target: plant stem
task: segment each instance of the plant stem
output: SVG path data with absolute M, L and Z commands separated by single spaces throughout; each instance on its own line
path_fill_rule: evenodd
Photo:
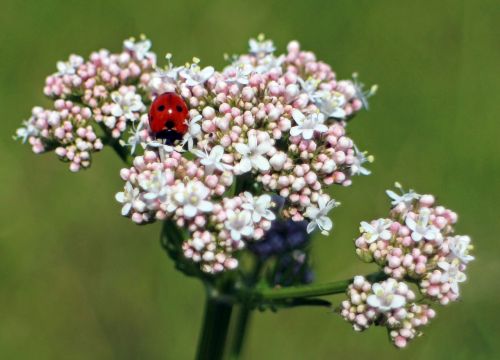
M 345 292 L 347 288 L 354 279 L 348 279 L 339 281 L 320 284 L 316 284 L 277 288 L 264 289 L 258 292 L 258 297 L 260 301 L 267 301 L 291 299 L 303 298 L 338 294 Z M 377 272 L 366 276 L 367 279 L 372 282 L 382 280 L 388 277 L 384 272 Z
M 232 305 L 228 303 L 222 302 L 216 298 L 207 294 L 204 319 L 199 339 L 196 360 L 218 360 L 222 359 L 227 334 L 229 326 L 232 309 Z
M 246 336 L 246 331 L 248 327 L 252 309 L 248 305 L 242 304 L 239 310 L 235 331 L 235 337 L 232 344 L 231 348 L 230 359 L 235 360 L 239 359 L 242 352 L 243 347 Z

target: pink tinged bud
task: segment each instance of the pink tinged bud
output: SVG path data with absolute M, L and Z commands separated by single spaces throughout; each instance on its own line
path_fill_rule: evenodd
M 433 195 L 425 194 L 427 195 L 422 195 L 422 196 L 419 201 L 421 206 L 426 207 L 430 207 L 434 204 L 435 200 L 434 196 Z
M 217 186 L 218 182 L 218 177 L 215 175 L 210 175 L 205 178 L 205 184 L 210 188 L 214 188 Z
M 317 175 L 313 172 L 308 172 L 305 176 L 305 180 L 308 185 L 311 185 L 315 183 L 317 179 Z
M 215 117 L 215 110 L 211 107 L 208 106 L 203 109 L 202 114 L 203 118 L 207 119 L 208 120 L 213 120 Z
M 391 268 L 395 268 L 399 267 L 401 263 L 401 259 L 398 257 L 394 256 L 390 256 L 389 259 L 388 264 Z
M 216 127 L 214 123 L 210 120 L 204 120 L 202 123 L 202 127 L 203 131 L 208 133 L 212 133 L 216 131 Z
M 242 90 L 242 97 L 244 101 L 248 102 L 252 101 L 253 98 L 255 94 L 253 88 L 248 86 L 245 86 Z
M 337 171 L 333 173 L 334 181 L 337 183 L 341 183 L 346 180 L 346 175 L 344 173 Z
M 395 346 L 399 348 L 403 348 L 407 346 L 407 340 L 402 336 L 397 336 L 394 340 L 394 342 Z

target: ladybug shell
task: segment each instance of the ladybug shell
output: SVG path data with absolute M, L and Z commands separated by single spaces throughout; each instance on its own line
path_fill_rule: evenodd
M 184 135 L 188 130 L 187 117 L 188 119 L 188 109 L 186 103 L 180 96 L 173 92 L 167 92 L 158 96 L 153 102 L 150 108 L 149 115 L 149 123 L 151 131 L 158 137 L 162 138 L 175 137 Z

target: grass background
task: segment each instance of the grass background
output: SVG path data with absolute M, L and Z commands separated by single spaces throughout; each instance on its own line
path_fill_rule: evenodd
M 350 127 L 351 135 L 361 146 L 377 156 L 370 177 L 356 178 L 352 187 L 332 189 L 344 206 L 334 211 L 335 230 L 330 238 L 317 237 L 314 255 L 318 280 L 334 280 L 375 269 L 356 260 L 352 243 L 359 221 L 383 216 L 389 207 L 383 191 L 397 180 L 420 191 L 438 194 L 441 202 L 461 214 L 458 232 L 470 234 L 475 240 L 477 261 L 470 266 L 468 283 L 464 284 L 462 301 L 440 309 L 434 323 L 406 351 L 397 351 L 388 344 L 384 330 L 375 328 L 359 335 L 339 318 L 321 309 L 300 309 L 256 315 L 250 330 L 245 359 L 356 359 L 370 356 L 387 359 L 491 359 L 500 357 L 499 342 L 499 202 L 500 153 L 499 138 L 500 82 L 499 3 L 492 0 L 400 1 L 225 1 L 136 1 L 2 0 L 0 15 L 0 220 L 0 359 L 192 359 L 201 319 L 203 294 L 201 285 L 176 272 L 158 244 L 159 224 L 139 228 L 119 215 L 119 206 L 112 198 L 122 185 L 117 172 L 121 165 L 110 149 L 98 154 L 92 170 L 74 175 L 51 154 L 37 157 L 10 137 L 34 104 L 48 104 L 41 94 L 44 77 L 55 70 L 55 62 L 73 52 L 85 55 L 103 46 L 118 51 L 124 38 L 144 32 L 151 37 L 157 54 L 172 52 L 180 64 L 195 55 L 220 68 L 224 64 L 222 54 L 245 52 L 247 39 L 264 31 L 282 51 L 289 40 L 296 39 L 334 67 L 341 79 L 358 70 L 366 83 L 379 83 L 380 91 L 372 101 L 371 112 L 360 114 Z

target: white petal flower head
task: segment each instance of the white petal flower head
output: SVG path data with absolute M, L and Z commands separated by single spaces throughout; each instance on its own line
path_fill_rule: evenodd
M 417 242 L 421 241 L 423 239 L 430 240 L 434 240 L 438 239 L 439 231 L 434 225 L 430 224 L 429 225 L 430 211 L 428 208 L 422 208 L 419 213 L 416 221 L 408 215 L 406 218 L 405 224 L 412 232 L 411 236 L 414 241 Z
M 202 117 L 201 115 L 196 115 L 196 116 L 189 120 L 188 123 L 188 129 L 187 133 L 186 133 L 183 138 L 182 145 L 183 147 L 186 143 L 188 145 L 188 149 L 190 152 L 193 148 L 194 144 L 194 139 L 196 139 L 201 133 L 201 127 L 199 123 L 201 121 Z
M 237 167 L 238 172 L 242 174 L 250 171 L 254 169 L 264 172 L 270 170 L 270 165 L 269 161 L 265 156 L 273 147 L 271 140 L 268 135 L 259 141 L 255 134 L 250 134 L 248 137 L 248 144 L 240 143 L 236 143 L 234 146 L 236 150 L 242 157 L 240 162 Z
M 206 150 L 202 151 L 198 149 L 193 149 L 191 152 L 201 159 L 201 164 L 205 165 L 205 173 L 209 175 L 213 173 L 215 170 L 219 170 L 221 172 L 227 171 L 232 169 L 231 166 L 222 162 L 222 158 L 224 154 L 224 148 L 220 145 L 215 145 L 211 150 L 209 154 Z
M 144 191 L 143 197 L 144 201 L 149 209 L 156 209 L 158 205 L 157 202 L 166 203 L 169 195 L 169 187 L 167 181 L 166 173 L 160 170 L 156 170 L 147 176 L 142 174 L 138 175 L 138 184 Z
M 450 263 L 442 261 L 437 264 L 443 271 L 441 278 L 441 283 L 450 283 L 451 289 L 455 294 L 459 295 L 459 283 L 466 281 L 467 277 L 460 269 L 460 261 L 453 261 Z
M 27 121 L 23 121 L 24 126 L 17 129 L 15 138 L 18 139 L 22 139 L 23 144 L 24 143 L 28 140 L 29 137 L 35 136 L 34 137 L 38 136 L 40 132 L 38 128 L 35 125 L 33 121 L 29 120 Z
M 323 133 L 328 131 L 328 127 L 324 123 L 324 115 L 320 113 L 311 113 L 306 116 L 300 111 L 295 108 L 292 112 L 292 116 L 295 121 L 297 125 L 290 129 L 290 136 L 302 136 L 303 139 L 308 140 L 312 139 L 315 133 Z
M 366 176 L 371 174 L 371 171 L 363 166 L 363 164 L 368 163 L 366 162 L 370 163 L 374 160 L 372 156 L 366 156 L 366 152 L 361 152 L 354 144 L 355 156 L 353 160 L 354 160 L 350 168 L 351 175 L 364 175 Z
M 180 71 L 180 76 L 186 80 L 186 85 L 191 86 L 202 85 L 214 74 L 215 70 L 211 65 L 202 69 L 198 64 L 199 60 L 195 58 L 193 63 L 189 68 L 185 68 Z
M 209 212 L 213 210 L 213 203 L 205 199 L 209 196 L 210 191 L 204 184 L 199 181 L 191 181 L 186 184 L 181 183 L 176 186 L 172 196 L 176 204 L 183 207 L 184 216 L 187 218 L 192 218 L 200 212 Z
M 299 77 L 298 79 L 299 85 L 300 83 L 301 92 L 307 95 L 310 101 L 315 101 L 315 96 L 317 96 L 317 91 L 320 80 L 310 77 L 305 80 Z
M 252 219 L 255 223 L 259 222 L 263 218 L 267 220 L 271 221 L 275 220 L 276 216 L 270 209 L 273 205 L 272 199 L 270 195 L 266 194 L 262 195 L 258 197 L 253 197 L 252 193 L 246 192 L 244 194 L 247 202 L 241 206 L 252 213 Z
M 316 92 L 313 96 L 314 101 L 318 107 L 325 117 L 330 118 L 334 118 L 341 119 L 345 118 L 346 114 L 344 108 L 343 108 L 346 103 L 345 97 L 342 93 L 334 91 L 325 91 L 321 90 L 321 91 Z
M 182 66 L 174 67 L 171 61 L 172 57 L 172 56 L 169 52 L 165 57 L 168 63 L 168 64 L 165 69 L 160 69 L 159 67 L 156 71 L 156 74 L 153 74 L 167 83 L 171 83 L 172 84 L 176 83 L 179 77 L 180 72 L 184 69 L 186 69 Z
M 144 121 L 141 120 L 136 128 L 132 128 L 129 132 L 130 133 L 130 137 L 128 138 L 126 144 L 125 142 L 121 142 L 119 143 L 123 146 L 129 146 L 130 148 L 130 154 L 134 154 L 137 147 L 137 146 L 141 144 L 143 140 L 141 133 L 144 128 Z
M 333 227 L 332 220 L 328 216 L 329 211 L 334 208 L 341 204 L 337 202 L 333 199 L 330 199 L 326 196 L 321 196 L 318 200 L 318 205 L 317 207 L 313 205 L 307 207 L 304 216 L 311 220 L 307 227 L 307 232 L 309 233 L 313 232 L 316 227 L 319 227 L 323 235 L 327 235 Z
M 145 203 L 140 200 L 140 192 L 138 188 L 134 188 L 130 182 L 125 183 L 124 192 L 120 192 L 115 195 L 115 199 L 123 205 L 121 212 L 122 216 L 127 216 L 130 212 L 133 207 L 139 211 L 143 211 L 145 207 Z
M 386 194 L 392 199 L 391 203 L 394 207 L 400 204 L 404 204 L 406 208 L 410 208 L 414 201 L 420 199 L 421 195 L 416 193 L 415 191 L 411 189 L 406 193 L 403 192 L 402 187 L 399 183 L 396 183 L 396 187 L 402 191 L 402 195 L 397 195 L 394 191 L 390 190 L 386 190 Z
M 372 307 L 382 312 L 387 312 L 396 309 L 402 308 L 406 303 L 406 299 L 404 296 L 397 294 L 398 282 L 394 279 L 390 278 L 383 282 L 373 284 L 372 289 L 373 293 L 367 297 L 367 304 Z
M 471 240 L 469 236 L 455 236 L 449 238 L 449 247 L 452 254 L 455 257 L 464 264 L 466 264 L 471 261 L 475 259 L 473 256 L 468 253 L 472 249 L 472 245 L 470 244 Z
M 116 117 L 124 116 L 127 120 L 136 121 L 135 113 L 145 110 L 145 106 L 143 103 L 140 95 L 132 91 L 129 91 L 124 94 L 116 91 L 111 94 L 111 97 L 114 103 L 111 109 L 111 114 Z
M 84 63 L 84 59 L 82 57 L 75 55 L 71 55 L 68 61 L 66 62 L 61 61 L 57 62 L 56 66 L 58 71 L 57 74 L 62 76 L 67 75 L 73 75 L 76 73 L 76 69 Z
M 252 220 L 252 215 L 250 211 L 244 210 L 237 212 L 228 209 L 227 214 L 227 219 L 224 224 L 226 229 L 230 231 L 230 235 L 232 239 L 236 241 L 240 241 L 242 237 L 250 237 L 254 230 Z
M 365 222 L 361 222 L 361 227 L 360 229 L 363 234 L 363 236 L 368 244 L 372 243 L 378 240 L 378 239 L 387 240 L 391 239 L 392 235 L 388 229 L 392 225 L 392 221 L 388 219 L 379 219 L 374 222 L 376 224 L 372 224 Z
M 123 45 L 125 50 L 132 52 L 138 60 L 143 60 L 143 59 L 152 55 L 149 51 L 152 45 L 151 41 L 142 36 L 140 41 L 136 41 L 134 38 L 130 38 L 124 41 Z
M 242 85 L 247 85 L 249 82 L 249 77 L 253 70 L 253 67 L 249 64 L 242 63 L 235 66 L 229 67 L 225 72 L 227 75 L 225 81 L 230 84 L 234 83 Z
M 274 69 L 280 69 L 285 59 L 284 55 L 277 57 L 271 54 L 265 56 L 258 59 L 257 65 L 254 69 L 255 72 L 260 74 L 264 74 L 269 72 Z
M 249 52 L 254 55 L 259 56 L 264 56 L 268 54 L 272 54 L 276 49 L 274 45 L 272 40 L 265 40 L 265 35 L 261 34 L 256 38 L 258 39 L 253 39 L 253 38 L 249 40 Z

